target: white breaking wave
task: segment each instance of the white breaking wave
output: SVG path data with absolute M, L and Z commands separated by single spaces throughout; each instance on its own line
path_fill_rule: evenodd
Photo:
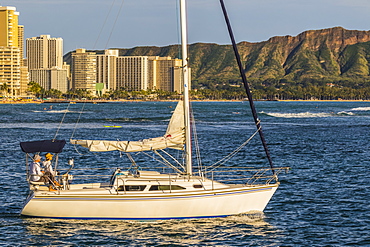
M 350 109 L 353 111 L 370 111 L 370 107 L 359 107 L 355 108 Z
M 41 113 L 39 112 L 48 113 L 67 113 L 65 112 L 70 113 L 79 113 L 79 112 L 67 110 L 42 110 L 42 111 L 41 110 L 37 111 L 32 111 L 35 112 Z
M 355 115 L 355 114 L 351 112 L 342 111 L 337 113 L 339 115 L 349 115 L 350 116 Z
M 296 113 L 267 113 L 261 112 L 263 113 L 270 116 L 274 117 L 283 118 L 319 118 L 332 117 L 340 115 L 355 115 L 351 112 L 347 112 L 341 111 L 343 112 L 333 113 L 335 112 L 327 113 L 323 112 L 317 113 L 308 112 Z

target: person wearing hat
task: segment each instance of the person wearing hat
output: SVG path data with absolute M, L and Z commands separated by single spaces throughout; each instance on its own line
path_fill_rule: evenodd
M 41 170 L 41 164 L 40 166 L 41 156 L 37 154 L 33 156 L 33 161 L 30 165 L 30 180 L 36 182 L 45 182 L 45 177 L 44 179 L 43 174 Z
M 47 153 L 46 155 L 45 153 L 45 162 L 44 160 L 43 165 L 45 169 L 45 173 L 48 172 L 53 176 L 55 175 L 53 169 L 51 161 L 52 161 L 53 155 L 51 153 Z
M 51 153 L 47 153 L 46 155 L 45 153 L 45 162 L 44 160 L 43 165 L 46 173 L 43 175 L 48 177 L 50 182 L 53 181 L 53 184 L 57 186 L 62 186 L 54 179 L 55 173 L 52 166 L 52 161 L 53 155 Z
M 41 156 L 37 154 L 33 156 L 33 161 L 30 165 L 30 176 L 31 174 L 30 180 L 34 182 L 39 182 L 50 183 L 50 181 L 53 181 L 50 172 L 45 172 L 41 170 L 41 163 L 40 165 L 41 160 Z M 50 186 L 49 184 L 49 191 L 56 191 L 51 184 Z

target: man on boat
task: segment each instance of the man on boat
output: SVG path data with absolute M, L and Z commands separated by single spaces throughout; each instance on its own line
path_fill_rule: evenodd
M 34 182 L 46 182 L 46 178 L 42 175 L 44 175 L 41 169 L 40 160 L 41 162 L 41 156 L 37 154 L 33 156 L 33 161 L 30 165 L 30 180 Z

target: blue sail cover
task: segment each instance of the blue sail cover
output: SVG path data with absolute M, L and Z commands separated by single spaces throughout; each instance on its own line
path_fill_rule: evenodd
M 41 141 L 21 142 L 20 145 L 23 152 L 28 153 L 46 152 L 55 153 L 61 153 L 67 141 L 63 140 L 41 140 Z

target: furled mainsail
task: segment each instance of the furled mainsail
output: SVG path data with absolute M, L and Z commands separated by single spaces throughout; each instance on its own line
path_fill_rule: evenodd
M 72 139 L 70 140 L 71 144 L 80 145 L 89 149 L 90 151 L 97 152 L 113 151 L 117 150 L 125 152 L 138 152 L 143 151 L 158 150 L 168 148 L 182 150 L 184 146 L 185 140 L 184 117 L 183 101 L 179 101 L 175 110 L 171 118 L 166 132 L 164 136 L 136 141 L 118 141 L 96 140 L 76 140 Z

